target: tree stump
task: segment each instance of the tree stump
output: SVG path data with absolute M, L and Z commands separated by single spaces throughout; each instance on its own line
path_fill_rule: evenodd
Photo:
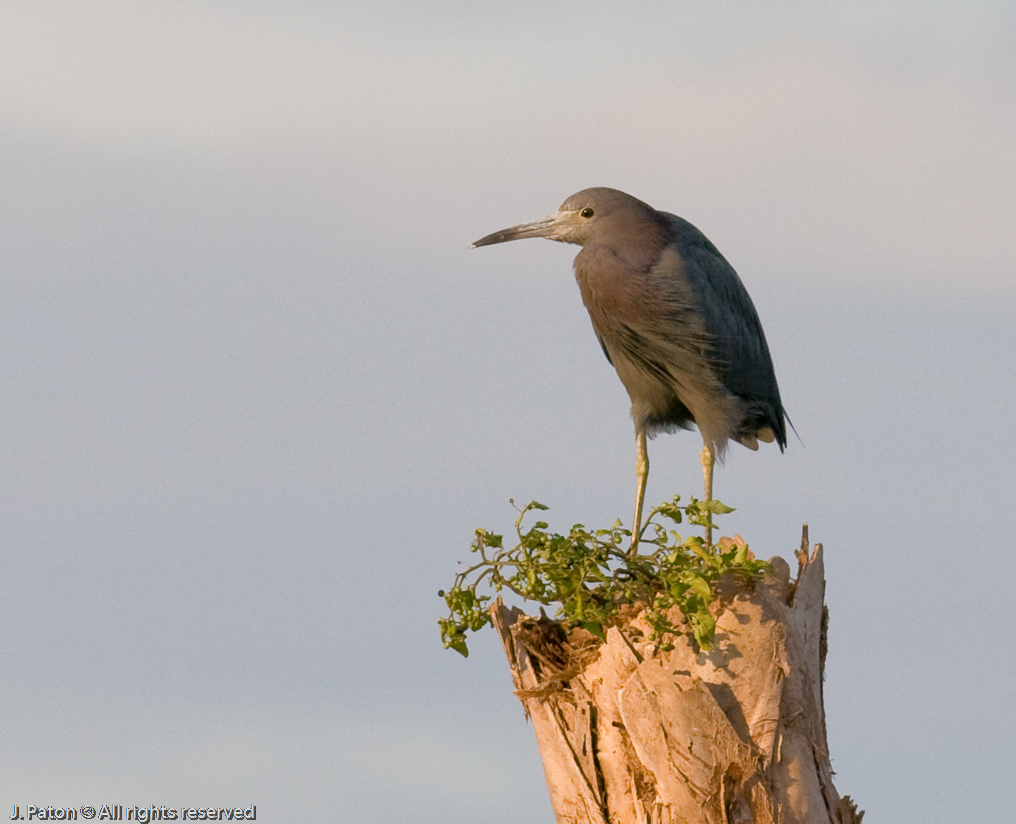
M 675 647 L 665 652 L 649 639 L 650 630 L 636 607 L 607 632 L 606 643 L 579 628 L 567 633 L 557 621 L 531 617 L 498 601 L 491 610 L 511 668 L 516 690 L 534 726 L 557 824 L 859 824 L 862 816 L 848 796 L 840 798 L 833 784 L 826 735 L 822 688 L 826 640 L 825 584 L 821 544 L 810 555 L 805 531 L 796 581 L 791 582 L 788 563 L 780 558 L 770 559 L 775 571 L 749 588 L 726 584 L 713 608 L 717 618 L 716 645 L 709 651 L 700 650 L 689 635 L 668 639 Z

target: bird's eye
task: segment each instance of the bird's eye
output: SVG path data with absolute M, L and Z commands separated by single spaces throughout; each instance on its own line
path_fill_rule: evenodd
M 594 216 L 594 212 L 593 208 L 587 207 L 582 209 L 580 213 L 581 217 L 588 219 Z

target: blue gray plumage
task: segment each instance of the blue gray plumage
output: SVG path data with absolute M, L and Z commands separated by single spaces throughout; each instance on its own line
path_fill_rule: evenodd
M 711 469 L 714 456 L 721 459 L 730 440 L 757 450 L 759 440 L 786 447 L 786 419 L 765 335 L 753 304 L 734 268 L 699 230 L 682 218 L 656 209 L 614 188 L 590 188 L 569 197 L 553 216 L 493 233 L 472 244 L 477 247 L 528 237 L 542 237 L 583 246 L 574 260 L 575 276 L 599 342 L 630 396 L 638 446 L 637 469 L 639 478 L 632 549 L 637 542 L 648 461 L 645 439 L 657 433 L 697 425 L 704 441 L 703 464 L 706 470 L 706 499 L 711 498 Z

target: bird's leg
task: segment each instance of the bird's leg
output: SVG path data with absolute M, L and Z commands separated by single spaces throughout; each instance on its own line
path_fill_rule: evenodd
M 637 430 L 637 444 L 636 463 L 637 485 L 631 547 L 629 551 L 630 557 L 634 558 L 637 552 L 637 547 L 641 530 L 641 519 L 645 492 L 649 469 L 649 465 L 647 449 L 647 437 L 644 429 Z
M 700 460 L 703 466 L 704 478 L 704 501 L 712 501 L 712 478 L 715 459 L 714 453 L 709 444 L 705 444 L 700 455 Z M 705 532 L 705 541 L 707 546 L 712 546 L 712 531 L 711 527 L 706 527 Z

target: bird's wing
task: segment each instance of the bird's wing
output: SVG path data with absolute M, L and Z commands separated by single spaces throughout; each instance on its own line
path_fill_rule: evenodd
M 712 357 L 728 391 L 751 402 L 759 402 L 772 410 L 771 418 L 781 442 L 785 437 L 782 406 L 771 357 L 758 314 L 748 293 L 734 269 L 711 242 L 693 225 L 673 215 L 668 215 L 674 238 L 669 248 L 677 252 L 681 260 L 685 282 L 691 286 L 697 297 L 697 310 L 704 322 L 705 329 L 711 341 Z

